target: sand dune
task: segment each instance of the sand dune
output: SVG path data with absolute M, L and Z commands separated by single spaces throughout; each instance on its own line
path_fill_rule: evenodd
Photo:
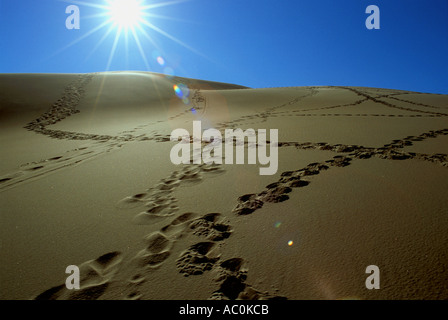
M 443 299 L 448 299 L 447 249 L 448 239 L 448 96 L 387 89 L 356 87 L 299 87 L 252 89 L 236 85 L 138 72 L 112 72 L 89 74 L 0 74 L 0 143 L 2 150 L 0 173 L 1 246 L 0 299 Z M 279 169 L 274 175 L 259 176 L 258 165 L 206 164 L 173 165 L 170 159 L 172 129 L 184 128 L 191 132 L 194 120 L 200 120 L 204 128 L 278 129 Z M 70 265 L 78 265 L 81 272 L 80 290 L 70 290 L 65 287 L 66 269 Z M 365 285 L 368 265 L 377 265 L 381 272 L 381 289 L 369 291 Z

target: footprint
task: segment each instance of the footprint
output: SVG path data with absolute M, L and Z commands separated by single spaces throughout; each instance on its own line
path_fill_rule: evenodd
M 219 283 L 219 289 L 213 293 L 210 299 L 215 300 L 259 300 L 286 299 L 283 297 L 277 296 L 273 296 L 268 293 L 257 290 L 250 285 L 246 283 L 248 269 L 243 267 L 245 263 L 242 258 L 232 258 L 227 260 L 226 260 L 216 267 L 216 276 L 214 280 Z
M 234 209 L 231 211 L 239 215 L 247 215 L 252 213 L 256 210 L 262 207 L 264 203 L 259 198 L 256 194 L 247 194 L 238 198 L 238 203 Z
M 314 167 L 305 167 L 305 168 L 298 170 L 296 174 L 297 177 L 304 177 L 309 176 L 316 175 L 320 173 L 320 170 Z
M 140 300 L 142 298 L 142 294 L 141 294 L 137 292 L 131 292 L 131 293 L 127 295 L 126 300 Z
M 169 194 L 161 195 L 163 196 L 152 197 L 150 201 L 146 202 L 145 206 L 149 209 L 150 209 L 157 206 L 168 206 L 174 203 L 175 202 L 177 202 L 177 198 L 176 200 L 169 192 Z
M 193 184 L 194 184 L 198 183 L 202 181 L 201 169 L 198 167 L 196 168 L 188 168 L 184 170 L 183 171 L 180 175 L 179 179 L 180 179 L 182 183 Z
M 149 195 L 146 193 L 141 193 L 133 196 L 127 197 L 119 201 L 116 205 L 117 208 L 122 209 L 129 209 L 137 207 L 142 205 L 143 200 Z
M 288 200 L 289 196 L 288 194 L 292 192 L 292 188 L 297 188 L 307 186 L 310 182 L 306 180 L 302 180 L 302 177 L 316 175 L 320 173 L 323 170 L 329 169 L 328 165 L 321 163 L 312 163 L 302 169 L 294 171 L 286 171 L 282 173 L 279 181 L 267 185 L 265 190 L 257 194 L 247 194 L 238 198 L 238 203 L 232 212 L 241 215 L 245 215 L 253 213 L 256 210 L 262 207 L 265 202 L 276 203 L 282 202 Z M 337 156 L 332 160 L 326 161 L 331 164 L 342 166 L 349 162 L 352 158 Z M 309 143 L 305 143 L 301 145 L 301 148 L 312 145 Z
M 132 219 L 133 223 L 140 225 L 152 224 L 154 221 L 154 219 L 168 217 L 173 215 L 180 208 L 174 203 L 178 201 L 172 195 L 171 190 L 166 190 L 154 189 L 149 191 L 149 193 L 145 193 L 135 196 L 131 198 L 126 198 L 119 203 L 123 207 L 131 207 L 140 205 L 145 202 L 146 211 L 138 214 Z
M 144 282 L 145 280 L 145 278 L 141 275 L 139 274 L 134 275 L 129 281 L 132 284 L 138 285 Z
M 61 297 L 63 293 L 66 288 L 65 284 L 63 285 L 59 285 L 51 288 L 47 290 L 35 297 L 34 296 L 34 300 L 56 300 Z
M 196 215 L 195 213 L 188 212 L 183 214 L 182 214 L 176 218 L 169 224 L 165 226 L 161 229 L 161 231 L 172 239 L 178 239 L 182 237 L 184 232 L 188 229 L 188 222 L 192 220 Z
M 299 176 L 291 176 L 293 177 L 284 178 L 282 179 L 287 187 L 292 188 L 298 188 L 307 186 L 310 182 L 308 180 L 304 180 Z
M 289 196 L 286 194 L 291 192 L 292 190 L 290 187 L 286 186 L 279 186 L 272 188 L 268 188 L 268 190 L 264 191 L 259 194 L 260 199 L 262 199 L 262 201 L 267 202 L 276 203 L 285 201 L 289 199 Z
M 36 171 L 40 169 L 44 168 L 44 166 L 37 166 L 33 167 L 25 170 L 32 171 Z
M 224 269 L 232 272 L 236 272 L 240 271 L 241 268 L 244 262 L 245 261 L 241 258 L 232 258 L 222 262 L 220 265 L 220 267 Z
M 108 287 L 111 280 L 117 271 L 119 266 L 122 261 L 122 254 L 119 252 L 110 252 L 99 257 L 99 258 L 85 262 L 79 266 L 80 274 L 80 289 L 76 290 L 68 290 L 64 284 L 52 288 L 45 291 L 34 298 L 37 300 L 54 300 L 58 299 L 71 300 L 95 300 L 102 296 Z
M 388 150 L 386 151 L 381 152 L 383 153 L 378 154 L 379 157 L 383 159 L 400 160 L 405 160 L 411 158 L 411 155 L 408 153 L 399 152 L 395 150 Z
M 180 180 L 174 179 L 162 179 L 160 183 L 156 185 L 156 187 L 154 188 L 161 190 L 172 190 L 180 185 Z
M 304 169 L 315 172 L 316 171 L 321 171 L 329 169 L 329 167 L 327 165 L 319 163 L 311 163 Z
M 217 221 L 221 214 L 217 213 L 210 213 L 196 219 L 189 224 L 189 229 L 193 230 L 193 234 L 200 237 L 204 237 L 208 240 L 213 241 L 221 241 L 231 236 L 232 230 L 230 226 L 226 224 L 221 223 Z
M 141 267 L 149 267 L 153 269 L 156 268 L 160 267 L 165 260 L 172 254 L 169 250 L 161 251 L 163 252 L 153 253 L 150 252 L 146 249 L 139 251 L 139 253 L 133 258 L 138 261 L 138 265 Z
M 73 290 L 71 294 L 69 296 L 69 300 L 96 300 L 103 295 L 107 288 L 108 288 L 109 284 L 110 283 L 106 282 L 100 284 L 82 288 L 79 290 Z
M 187 221 L 188 222 L 196 215 L 193 213 L 184 213 L 176 218 L 168 225 L 164 227 L 159 231 L 154 232 L 146 236 L 143 240 L 146 246 L 144 249 L 137 253 L 137 254 L 134 258 L 137 262 L 138 267 L 149 267 L 153 269 L 161 266 L 164 261 L 170 257 L 173 244 L 175 240 L 179 239 L 188 227 Z M 139 276 L 136 275 L 130 282 L 135 284 L 136 281 L 142 281 Z
M 179 216 L 171 222 L 171 225 L 177 225 L 185 222 L 191 219 L 195 214 L 190 212 L 186 213 L 185 213 Z
M 149 208 L 147 211 L 139 213 L 133 218 L 132 223 L 139 225 L 143 225 L 154 224 L 154 219 L 163 218 L 175 215 L 175 212 L 179 210 L 178 206 L 173 204 L 169 204 L 159 205 L 155 204 Z
M 212 269 L 214 265 L 219 259 L 219 257 L 210 257 L 209 255 L 211 251 L 216 244 L 212 242 L 201 242 L 191 246 L 191 247 L 184 251 L 176 261 L 176 265 L 180 273 L 187 277 L 191 275 L 198 275 L 202 274 L 207 271 Z
M 350 157 L 340 156 L 334 156 L 332 160 L 328 160 L 325 162 L 332 166 L 340 167 L 344 167 L 350 165 L 351 158 Z
M 215 175 L 224 173 L 225 171 L 222 166 L 222 165 L 217 164 L 214 163 L 210 164 L 201 164 L 200 166 L 201 170 L 205 173 L 210 173 Z
M 240 293 L 246 289 L 245 278 L 234 276 L 227 276 L 222 282 L 218 291 L 214 292 L 211 298 L 215 300 L 227 298 L 228 299 L 235 300 L 239 297 Z
M 371 158 L 374 154 L 373 152 L 367 151 L 360 151 L 362 152 L 357 152 L 350 154 L 352 156 L 359 159 L 367 159 Z
M 108 271 L 119 263 L 121 262 L 121 253 L 116 251 L 114 252 L 106 253 L 95 260 L 91 263 L 97 265 L 99 269 L 103 271 L 103 273 Z
M 155 232 L 145 237 L 144 241 L 146 242 L 147 246 L 146 250 L 150 252 L 151 253 L 159 253 L 168 248 L 170 244 L 170 240 L 163 234 L 160 232 Z

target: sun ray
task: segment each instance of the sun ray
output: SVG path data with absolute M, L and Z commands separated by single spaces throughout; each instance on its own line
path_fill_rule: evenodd
M 142 15 L 143 16 L 151 18 L 157 18 L 162 19 L 179 22 L 190 23 L 197 23 L 194 21 L 183 19 L 176 18 L 162 15 L 151 13 L 144 12 Z
M 85 61 L 89 59 L 93 54 L 101 45 L 109 35 L 114 29 L 114 26 L 111 24 L 109 27 L 109 29 L 107 31 L 103 36 L 97 43 L 90 53 L 89 54 L 85 59 Z
M 173 0 L 175 1 L 170 1 L 157 3 L 149 5 L 148 5 L 141 7 L 145 10 L 150 10 L 156 8 L 168 6 L 182 3 L 192 1 L 190 0 Z
M 163 51 L 157 43 L 151 37 L 146 31 L 146 30 L 143 29 L 141 25 L 137 25 L 137 26 L 139 29 L 139 30 L 145 37 L 157 50 L 162 51 Z
M 122 27 L 119 27 L 119 28 L 115 37 L 115 39 L 111 51 L 107 65 L 106 70 L 107 71 L 111 70 L 110 69 L 110 66 L 112 62 L 113 58 L 114 55 L 117 47 L 118 41 L 120 37 L 122 31 Z
M 134 28 L 131 28 L 132 34 L 133 35 L 140 53 L 147 69 L 147 70 L 151 70 L 151 69 L 147 60 L 146 56 L 144 52 L 141 44 L 137 34 L 136 33 Z
M 96 4 L 89 2 L 74 0 L 59 0 L 59 1 L 73 4 L 78 5 L 92 7 L 92 8 L 107 9 L 107 6 L 105 5 Z
M 129 69 L 129 39 L 128 32 L 125 32 L 124 36 L 125 38 L 125 57 L 126 69 Z
M 110 20 L 108 20 L 91 30 L 85 34 L 76 39 L 64 47 L 60 49 L 51 55 L 50 57 L 52 57 L 58 54 L 59 54 L 69 48 L 81 41 L 90 36 L 101 29 L 110 24 Z
M 137 48 L 144 64 L 147 70 L 151 71 L 151 66 L 164 67 L 164 72 L 171 74 L 173 70 L 169 66 L 165 66 L 166 61 L 161 53 L 165 50 L 155 40 L 154 35 L 159 34 L 196 54 L 209 60 L 210 59 L 192 47 L 156 25 L 151 19 L 162 19 L 180 22 L 194 23 L 194 21 L 189 21 L 164 15 L 157 14 L 150 11 L 154 9 L 175 5 L 192 1 L 193 0 L 176 0 L 154 3 L 147 3 L 148 0 L 97 0 L 93 3 L 86 0 L 58 0 L 58 1 L 91 8 L 101 11 L 95 13 L 86 11 L 87 15 L 83 12 L 82 19 L 105 19 L 100 24 L 74 40 L 64 47 L 58 50 L 53 56 L 58 54 L 105 28 L 107 29 L 99 38 L 85 60 L 88 60 L 108 38 L 113 31 L 115 31 L 115 35 L 113 39 L 113 43 L 107 60 L 106 71 L 109 71 L 115 58 L 119 46 L 124 45 L 124 54 L 120 57 L 124 62 L 126 69 L 129 69 L 131 57 L 129 53 L 133 46 Z M 153 58 L 158 61 L 153 65 L 147 54 L 146 45 L 142 40 L 148 41 L 154 48 L 152 52 Z
M 155 31 L 161 34 L 171 40 L 175 42 L 193 52 L 201 56 L 205 57 L 202 53 L 191 47 L 186 44 L 173 36 L 154 25 L 147 21 L 143 19 L 140 19 L 140 22 Z
M 88 19 L 99 18 L 106 17 L 109 15 L 105 12 L 96 14 L 88 15 L 84 15 L 80 18 L 84 19 Z

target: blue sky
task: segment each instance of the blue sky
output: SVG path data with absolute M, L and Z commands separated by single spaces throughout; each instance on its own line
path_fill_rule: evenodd
M 448 94 L 448 0 L 307 0 L 195 0 L 179 2 L 147 10 L 158 17 L 147 17 L 150 23 L 172 37 L 166 36 L 144 25 L 141 26 L 152 39 L 153 44 L 137 29 L 141 51 L 130 33 L 128 37 L 128 51 L 123 33 L 118 41 L 112 59 L 110 58 L 117 29 L 113 29 L 99 46 L 109 26 L 103 28 L 69 47 L 66 47 L 105 21 L 105 17 L 88 18 L 106 10 L 79 4 L 82 25 L 79 30 L 67 30 L 65 9 L 70 3 L 57 0 L 0 0 L 0 73 L 79 73 L 112 70 L 136 70 L 172 73 L 179 76 L 240 84 L 256 88 L 265 87 L 328 85 L 367 86 Z M 369 30 L 365 27 L 366 7 L 373 4 L 380 8 L 380 30 Z M 94 4 L 105 4 L 105 0 L 82 0 Z M 146 0 L 146 5 L 168 1 Z M 164 66 L 156 61 L 159 56 L 164 59 Z

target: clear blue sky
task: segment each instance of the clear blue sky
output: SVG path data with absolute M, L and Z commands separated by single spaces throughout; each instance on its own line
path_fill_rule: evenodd
M 144 70 L 156 72 L 171 72 L 180 76 L 233 83 L 254 87 L 302 86 L 313 85 L 343 85 L 379 87 L 448 94 L 448 0 L 442 0 L 193 0 L 155 8 L 146 11 L 159 17 L 146 17 L 152 25 L 173 37 L 168 37 L 144 25 L 141 26 L 152 39 L 152 44 L 138 28 L 136 33 L 140 41 L 141 51 L 132 34 L 128 34 L 128 51 L 124 34 L 118 40 L 113 58 L 108 66 L 117 29 L 113 29 L 100 43 L 110 26 L 105 27 L 67 48 L 69 44 L 89 33 L 106 20 L 105 17 L 88 17 L 96 14 L 105 13 L 104 9 L 79 4 L 81 16 L 80 30 L 67 30 L 65 9 L 70 3 L 57 0 L 0 0 L 0 73 L 79 73 L 112 70 Z M 366 7 L 372 4 L 380 8 L 380 30 L 369 30 L 365 27 Z M 82 0 L 94 4 L 105 4 L 105 0 Z M 147 5 L 167 1 L 146 0 Z M 159 56 L 165 59 L 163 66 L 155 59 Z M 141 52 L 147 57 L 145 64 Z

